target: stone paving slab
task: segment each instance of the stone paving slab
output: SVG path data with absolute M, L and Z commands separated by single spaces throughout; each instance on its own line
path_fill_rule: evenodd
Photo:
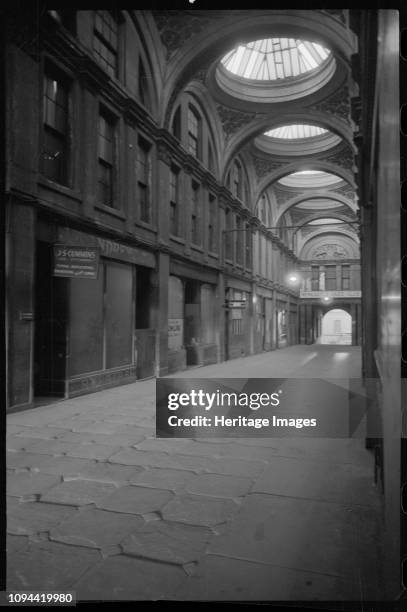
M 93 443 L 88 444 L 78 444 L 73 446 L 71 444 L 65 454 L 71 457 L 85 458 L 97 460 L 106 460 L 119 451 L 121 447 L 114 447 L 109 445 L 105 445 Z
M 61 428 L 42 426 L 44 427 L 24 427 L 24 429 L 19 431 L 16 435 L 17 438 L 22 437 L 27 438 L 50 439 L 57 438 L 66 431 Z
M 239 510 L 239 506 L 232 500 L 209 498 L 207 499 L 197 495 L 179 495 L 165 506 L 162 511 L 163 520 L 178 522 L 193 525 L 209 527 L 224 523 L 232 517 Z
M 60 484 L 49 490 L 46 494 L 42 496 L 41 501 L 56 504 L 63 504 L 75 506 L 81 506 L 94 503 L 95 504 L 102 501 L 114 492 L 118 490 L 113 484 L 104 483 L 87 480 L 71 480 Z
M 65 475 L 64 481 L 76 479 L 90 480 L 96 482 L 112 483 L 119 487 L 125 484 L 131 483 L 144 471 L 142 467 L 126 466 L 121 466 L 98 461 L 86 461 L 83 466 L 75 474 L 70 477 Z
M 29 541 L 27 536 L 7 534 L 6 549 L 7 555 L 11 555 L 14 553 L 19 552 L 26 549 L 28 545 Z
M 122 549 L 126 554 L 155 560 L 170 563 L 182 565 L 189 563 L 196 562 L 202 555 L 212 533 L 209 529 L 178 524 L 165 521 L 153 521 L 138 529 L 122 542 Z
M 129 432 L 129 428 L 127 428 L 127 433 L 105 434 L 100 434 L 84 432 L 73 432 L 69 431 L 58 437 L 58 439 L 75 444 L 81 444 L 94 443 L 106 446 L 123 447 L 135 445 L 144 440 L 145 436 L 143 435 Z
M 100 553 L 90 549 L 63 545 L 58 543 L 50 542 L 33 542 L 28 545 L 26 550 L 20 551 L 9 557 L 7 567 L 7 590 L 30 590 L 55 591 L 70 590 L 73 582 L 79 579 L 88 569 L 96 564 L 100 558 Z
M 186 486 L 186 490 L 190 493 L 201 495 L 225 498 L 238 498 L 247 494 L 251 488 L 253 483 L 252 479 L 233 476 L 227 476 L 215 474 L 202 474 L 200 475 L 196 475 Z
M 244 499 L 238 516 L 231 523 L 228 530 L 210 543 L 208 551 L 215 554 L 302 570 L 341 576 L 349 579 L 365 569 L 369 558 L 374 558 L 376 553 L 375 540 L 370 537 L 366 543 L 360 535 L 352 518 L 353 514 L 359 512 L 355 507 L 349 510 L 338 504 L 294 498 L 280 497 L 272 495 L 252 494 Z
M 59 476 L 47 474 L 24 472 L 19 472 L 13 474 L 7 478 L 7 495 L 22 498 L 41 495 L 52 487 L 60 483 L 61 479 Z
M 20 452 L 22 453 L 8 453 L 6 461 L 8 469 L 15 469 L 28 468 L 34 471 L 39 471 L 48 474 L 53 474 L 63 476 L 68 475 L 79 474 L 81 469 L 90 464 L 88 460 L 63 456 L 59 456 L 57 460 L 54 456 L 43 454 L 39 454 Z
M 144 521 L 140 517 L 95 509 L 89 509 L 89 510 L 78 512 L 66 521 L 61 523 L 50 531 L 50 539 L 56 541 L 68 544 L 101 549 L 112 546 L 117 545 L 131 533 L 144 525 Z
M 135 486 L 125 486 L 113 492 L 110 496 L 103 499 L 98 505 L 101 508 L 113 511 L 134 514 L 145 514 L 159 511 L 173 496 L 171 492 L 165 490 L 153 489 Z
M 163 452 L 149 451 L 141 451 L 134 449 L 127 449 L 118 452 L 110 457 L 109 461 L 113 463 L 119 463 L 125 465 L 137 465 L 149 467 L 166 468 L 193 471 L 199 473 L 213 473 L 252 477 L 256 476 L 264 470 L 265 466 L 264 462 L 247 461 L 225 458 L 216 458 L 204 456 L 176 454 L 172 455 Z
M 103 560 L 89 571 L 71 587 L 77 592 L 78 600 L 94 600 L 98 601 L 109 600 L 126 600 L 135 601 L 169 599 L 186 578 L 185 572 L 174 565 L 157 563 L 147 560 L 138 559 L 123 555 L 118 555 Z
M 60 523 L 74 516 L 77 511 L 74 507 L 50 504 L 39 502 L 19 502 L 14 498 L 7 498 L 7 511 L 8 515 L 7 522 L 7 533 L 15 535 L 32 535 L 48 531 Z
M 58 439 L 53 440 L 39 440 L 35 441 L 31 440 L 31 444 L 24 446 L 27 452 L 42 454 L 53 455 L 57 456 L 66 454 L 70 450 L 72 446 L 70 443 L 64 442 Z
M 371 474 L 363 467 L 350 464 L 342 465 L 332 464 L 327 471 L 326 465 L 320 461 L 281 457 L 274 457 L 269 468 L 258 479 L 253 487 L 253 492 L 310 499 L 316 499 L 346 504 L 377 504 L 377 491 L 371 480 Z M 313 477 L 309 478 L 310 473 Z
M 342 601 L 348 599 L 359 599 L 358 585 L 354 583 L 345 587 L 345 582 L 338 577 L 294 570 L 287 568 L 267 565 L 226 557 L 207 555 L 200 565 L 197 573 L 185 581 L 177 592 L 175 598 L 184 601 L 313 601 Z
M 131 484 L 139 485 L 144 487 L 148 487 L 166 489 L 174 491 L 179 491 L 184 489 L 187 483 L 196 478 L 196 475 L 185 470 L 177 470 L 161 468 L 152 468 L 143 471 L 135 475 L 131 480 Z M 124 466 L 120 466 L 120 470 L 124 469 Z

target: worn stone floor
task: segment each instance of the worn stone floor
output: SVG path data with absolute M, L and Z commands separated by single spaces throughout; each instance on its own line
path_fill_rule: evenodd
M 373 481 L 373 459 L 361 439 L 262 438 L 216 439 L 155 439 L 155 380 L 147 380 L 9 415 L 7 436 L 8 502 L 8 590 L 74 590 L 79 600 L 125 600 L 334 601 L 334 609 L 342 609 L 342 602 L 378 600 L 382 597 L 380 540 L 381 500 Z M 360 354 L 356 347 L 293 347 L 177 374 L 181 377 L 328 377 L 359 376 Z

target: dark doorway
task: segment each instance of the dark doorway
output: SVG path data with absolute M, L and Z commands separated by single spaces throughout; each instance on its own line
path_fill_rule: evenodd
M 36 252 L 35 289 L 35 326 L 34 349 L 34 393 L 35 397 L 44 396 L 65 396 L 67 344 L 67 329 L 68 279 L 52 277 L 52 245 L 38 241 Z
M 151 323 L 153 296 L 153 288 L 151 282 L 151 269 L 140 266 L 136 267 L 136 305 L 135 328 L 135 347 L 136 375 L 138 379 L 142 379 L 154 376 L 155 372 L 155 351 L 156 333 L 155 329 L 151 327 Z

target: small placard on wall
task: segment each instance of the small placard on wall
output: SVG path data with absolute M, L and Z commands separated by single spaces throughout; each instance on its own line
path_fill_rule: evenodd
M 59 277 L 90 279 L 97 279 L 99 262 L 100 249 L 96 247 L 72 246 L 64 245 L 54 245 L 53 250 L 53 275 Z

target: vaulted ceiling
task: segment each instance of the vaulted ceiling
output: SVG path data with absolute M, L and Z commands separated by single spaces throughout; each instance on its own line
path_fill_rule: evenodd
M 358 254 L 358 207 L 355 178 L 355 147 L 353 141 L 354 125 L 351 118 L 350 99 L 355 87 L 350 76 L 351 57 L 356 51 L 356 39 L 348 24 L 348 10 L 338 10 L 152 11 L 165 52 L 167 86 L 164 94 L 167 100 L 165 123 L 169 118 L 173 101 L 182 89 L 194 86 L 205 98 L 206 106 L 217 128 L 217 139 L 221 149 L 221 169 L 224 176 L 236 155 L 244 162 L 250 181 L 251 211 L 259 211 L 259 202 L 266 200 L 270 210 L 266 220 L 272 228 L 280 227 L 282 231 L 275 230 L 299 257 L 309 240 L 322 235 L 325 243 L 335 245 L 352 241 Z

